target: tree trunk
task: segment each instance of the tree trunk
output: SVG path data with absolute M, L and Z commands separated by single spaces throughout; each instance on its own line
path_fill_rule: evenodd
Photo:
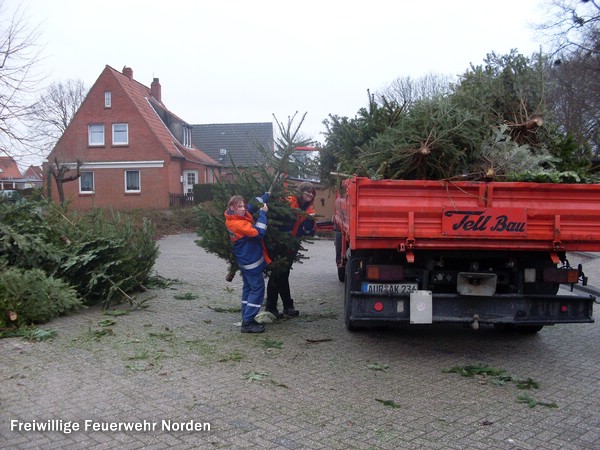
M 56 157 L 53 165 L 49 167 L 49 172 L 55 180 L 57 187 L 57 191 L 60 205 L 63 206 L 65 201 L 64 190 L 63 184 L 69 182 L 76 180 L 81 176 L 80 172 L 80 168 L 82 164 L 81 160 L 77 160 L 76 167 L 76 171 L 75 175 L 68 177 L 65 174 L 71 170 L 67 165 L 61 165 Z
M 523 129 L 527 130 L 535 128 L 540 127 L 543 125 L 544 121 L 542 117 L 536 117 L 525 122 L 521 123 L 510 124 L 511 127 L 519 129 Z

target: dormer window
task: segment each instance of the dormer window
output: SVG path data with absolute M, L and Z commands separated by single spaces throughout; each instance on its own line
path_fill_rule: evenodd
M 191 147 L 192 143 L 191 141 L 192 131 L 190 127 L 184 125 L 183 130 L 183 140 L 182 144 L 186 147 Z
M 220 150 L 220 156 L 226 156 L 227 152 L 227 150 L 223 148 L 221 149 Z
M 111 91 L 105 91 L 105 108 L 111 108 Z

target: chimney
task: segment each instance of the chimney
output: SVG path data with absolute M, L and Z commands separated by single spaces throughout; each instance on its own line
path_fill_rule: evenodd
M 133 79 L 133 72 L 132 68 L 125 66 L 124 66 L 121 72 L 131 80 Z
M 158 101 L 162 103 L 161 98 L 161 86 L 159 80 L 159 78 L 154 78 L 151 84 L 151 96 Z

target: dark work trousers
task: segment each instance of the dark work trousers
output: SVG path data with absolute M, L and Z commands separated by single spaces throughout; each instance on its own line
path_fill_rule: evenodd
M 291 296 L 289 281 L 290 271 L 296 256 L 297 252 L 292 253 L 294 254 L 289 255 L 286 268 L 271 272 L 268 280 L 265 306 L 265 310 L 270 311 L 277 311 L 277 307 L 278 297 L 281 297 L 284 311 L 294 307 L 293 300 Z

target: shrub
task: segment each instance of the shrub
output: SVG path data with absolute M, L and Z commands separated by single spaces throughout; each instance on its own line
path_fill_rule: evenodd
M 213 200 L 214 196 L 214 184 L 197 184 L 193 186 L 194 204 L 202 203 L 208 201 Z
M 149 220 L 155 228 L 155 238 L 159 238 L 168 235 L 173 235 L 181 233 L 193 233 L 197 227 L 197 217 L 192 207 L 183 207 L 181 208 L 175 208 L 168 210 L 137 210 L 128 212 L 127 215 L 131 217 L 136 226 L 141 226 L 144 220 Z

